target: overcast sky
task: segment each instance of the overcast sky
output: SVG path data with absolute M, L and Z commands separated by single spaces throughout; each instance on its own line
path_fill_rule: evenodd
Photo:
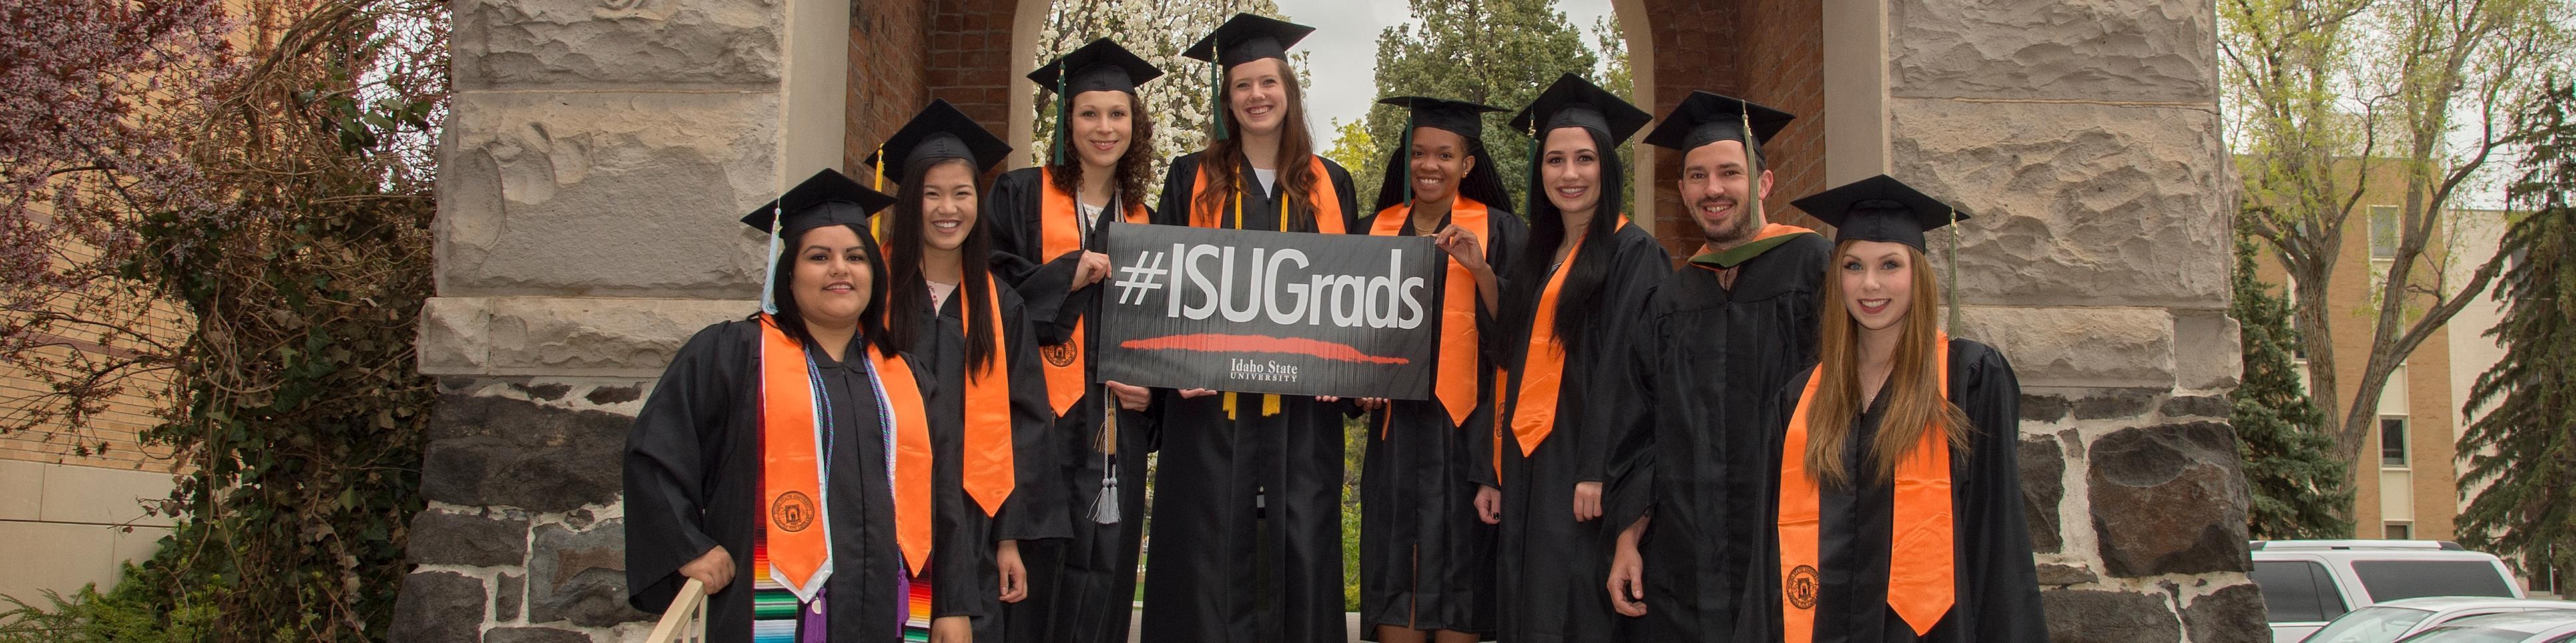
M 1311 130 L 1319 147 L 1329 145 L 1332 137 L 1330 128 L 1335 121 L 1347 122 L 1361 118 L 1379 94 L 1374 85 L 1377 36 L 1382 29 L 1410 20 L 1408 2 L 1382 0 L 1275 0 L 1281 12 L 1291 21 L 1318 29 L 1293 49 L 1309 53 L 1307 77 L 1312 80 L 1306 88 Z M 1587 34 L 1597 19 L 1611 13 L 1609 0 L 1554 0 L 1558 10 L 1566 14 L 1568 23 Z M 1519 106 L 1497 106 L 1516 110 Z

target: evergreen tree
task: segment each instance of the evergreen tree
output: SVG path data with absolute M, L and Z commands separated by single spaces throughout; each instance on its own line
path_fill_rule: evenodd
M 2353 492 L 2346 483 L 2348 463 L 2339 457 L 2332 437 L 2324 432 L 2327 417 L 2308 399 L 2292 358 L 2299 339 L 2291 324 L 2289 303 L 2255 277 L 2255 247 L 2247 236 L 2236 237 L 2234 291 L 2230 314 L 2239 322 L 2243 372 L 2241 384 L 2230 393 L 2231 421 L 2238 435 L 2242 469 L 2253 497 L 2248 519 L 2250 536 L 2260 539 L 2348 537 L 2352 525 L 2339 511 L 2352 503 Z
M 2569 381 L 2576 369 L 2576 271 L 2559 262 L 2576 255 L 2576 140 L 2576 84 L 2553 84 L 2537 108 L 2525 114 L 2526 121 L 2539 127 L 2523 163 L 2526 172 L 2508 189 L 2509 201 L 2520 214 L 2508 224 L 2497 252 L 2511 263 L 2494 296 L 2506 302 L 2502 320 L 2485 334 L 2505 348 L 2502 360 L 2475 380 L 2462 412 L 2470 414 L 2493 403 L 2488 413 L 2473 420 L 2457 444 L 2470 463 L 2458 482 L 2463 493 L 2473 498 L 2457 520 L 2462 542 L 2473 548 L 2518 559 L 2524 574 L 2576 574 L 2576 384 Z

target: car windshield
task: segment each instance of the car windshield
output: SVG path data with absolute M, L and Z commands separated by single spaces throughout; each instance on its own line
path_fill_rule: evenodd
M 2336 619 L 2305 639 L 2302 643 L 2388 643 L 2397 640 L 2412 627 L 2433 615 L 2432 611 L 2381 605 L 2361 608 L 2350 612 Z

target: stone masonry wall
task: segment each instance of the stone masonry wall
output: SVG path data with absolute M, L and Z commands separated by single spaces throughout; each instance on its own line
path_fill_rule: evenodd
M 2235 207 L 2218 124 L 2212 7 L 2166 0 L 1910 0 L 1888 8 L 1892 173 L 1974 214 L 1961 230 L 1956 283 L 1965 336 L 1993 343 L 2012 359 L 2024 387 L 2021 459 L 2053 638 L 2062 643 L 2129 641 L 2259 642 L 2269 640 L 2260 593 L 2246 578 L 2245 489 L 2224 396 L 2238 375 L 2235 325 L 2226 316 L 2229 216 Z M 1932 237 L 1938 264 L 1947 234 Z

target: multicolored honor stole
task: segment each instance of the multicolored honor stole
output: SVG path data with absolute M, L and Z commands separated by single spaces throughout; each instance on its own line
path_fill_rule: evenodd
M 1435 395 L 1452 419 L 1452 425 L 1462 425 L 1478 404 L 1477 377 L 1479 334 L 1477 323 L 1478 287 L 1472 275 L 1454 258 L 1446 258 L 1438 364 L 1435 377 Z M 1449 217 L 1451 223 L 1471 233 L 1482 244 L 1491 240 L 1488 206 L 1461 195 L 1456 196 Z M 1402 203 L 1377 212 L 1370 234 L 1381 236 L 1403 235 L 1412 214 L 1411 203 Z
M 1517 396 L 1514 400 L 1511 425 L 1524 457 L 1528 457 L 1553 432 L 1563 377 L 1565 355 L 1555 327 L 1560 294 L 1566 280 L 1579 256 L 1583 244 L 1579 240 L 1546 282 L 1532 317 L 1529 338 L 1523 360 Z M 1499 476 L 1500 432 L 1495 436 L 1497 476 Z M 1613 227 L 1614 234 L 1630 224 L 1624 215 Z
M 1318 232 L 1325 234 L 1342 234 L 1346 233 L 1338 206 L 1338 192 L 1331 183 L 1329 172 L 1321 157 L 1310 156 L 1312 176 L 1308 192 Z M 1200 207 L 1198 197 L 1207 193 L 1211 186 L 1206 168 L 1207 159 L 1203 156 L 1192 181 L 1190 227 L 1243 229 L 1242 193 L 1238 186 L 1228 186 L 1232 191 L 1227 201 L 1232 209 L 1232 225 L 1225 225 L 1220 212 Z M 1262 398 L 1261 416 L 1277 415 L 1281 411 L 1280 396 L 1266 393 Z M 1229 419 L 1237 417 L 1237 393 L 1224 392 L 1222 405 Z M 1286 231 L 1287 218 L 1284 201 L 1277 219 L 1278 231 Z
M 1774 223 L 1768 223 L 1758 231 L 1753 239 L 1739 246 L 1723 251 L 1711 251 L 1704 245 L 1701 252 L 1687 260 L 1692 265 L 1712 271 L 1733 268 L 1760 255 L 1800 234 L 1818 234 L 1810 229 L 1796 226 Z
M 1937 427 L 1930 427 L 1899 464 L 1893 478 L 1891 546 L 1887 604 L 1920 635 L 1927 633 L 1955 603 L 1956 584 L 1950 451 L 1946 437 Z M 1807 643 L 1813 640 L 1820 585 L 1820 537 L 1821 489 L 1805 468 L 1810 406 L 1820 383 L 1811 373 L 1787 428 L 1782 457 L 1777 532 L 1779 536 L 1785 643 Z M 1947 394 L 1948 341 L 1944 332 L 1934 344 L 1938 387 Z
M 1011 493 L 1015 483 L 1011 393 L 1007 360 L 997 353 L 992 360 L 966 377 L 964 397 L 964 439 L 962 487 L 988 516 L 995 514 Z M 988 319 L 971 322 L 991 324 L 996 345 L 1006 345 L 1010 329 L 1002 321 L 999 283 L 988 273 L 987 302 Z
M 1065 415 L 1083 396 L 1088 389 L 1086 319 L 1077 318 L 1070 339 L 1064 343 L 1040 348 L 1050 405 L 1059 417 Z M 1041 187 L 1041 257 L 1056 258 L 1068 253 L 1086 249 L 1083 242 L 1092 226 L 1071 194 L 1053 188 L 1051 172 L 1042 166 L 1039 181 Z M 1150 223 L 1144 205 L 1123 197 L 1118 199 L 1123 221 L 1132 224 Z
M 792 640 L 802 605 L 815 601 L 833 570 L 829 536 L 826 447 L 831 402 L 820 386 L 818 370 L 801 344 L 784 333 L 769 315 L 761 316 L 762 474 L 759 493 L 765 507 L 763 529 L 755 531 L 752 558 L 755 641 Z M 886 468 L 894 499 L 898 548 L 906 560 L 926 560 L 932 542 L 930 488 L 932 453 L 922 398 L 912 372 L 900 357 L 881 355 L 869 348 L 874 400 L 881 410 L 880 432 L 886 443 Z

